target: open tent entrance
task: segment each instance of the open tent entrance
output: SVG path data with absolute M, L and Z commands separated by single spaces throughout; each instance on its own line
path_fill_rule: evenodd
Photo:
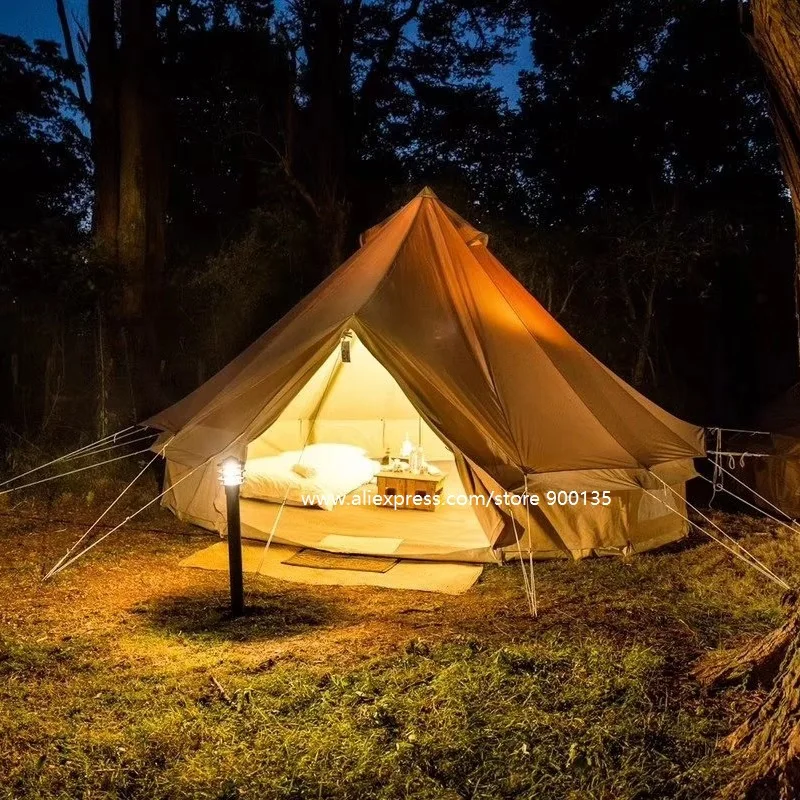
M 322 444 L 352 445 L 364 449 L 368 457 L 379 461 L 388 449 L 395 458 L 405 437 L 422 446 L 426 460 L 446 474 L 442 497 L 454 499 L 441 503 L 434 512 L 376 506 L 368 501 L 378 491 L 374 480 L 354 490 L 329 512 L 316 507 L 276 502 L 244 498 L 241 502 L 242 532 L 248 538 L 279 543 L 338 552 L 387 555 L 401 558 L 495 562 L 490 542 L 479 521 L 460 480 L 453 452 L 422 418 L 391 374 L 372 354 L 352 330 L 347 332 L 341 342 L 280 414 L 277 420 L 248 446 L 246 470 L 258 470 L 264 458 L 302 450 L 309 445 Z

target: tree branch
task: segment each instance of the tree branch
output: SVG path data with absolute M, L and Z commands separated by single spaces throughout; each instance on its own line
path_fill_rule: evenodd
M 82 68 L 78 63 L 75 54 L 71 30 L 68 22 L 64 0 L 56 0 L 56 7 L 62 31 L 67 58 L 74 70 L 74 81 L 76 86 L 80 108 L 88 120 L 90 113 L 90 105 L 86 93 L 83 81 L 83 72 Z
M 404 12 L 395 18 L 387 28 L 387 36 L 378 47 L 376 55 L 369 70 L 362 86 L 361 97 L 362 105 L 369 102 L 369 98 L 375 91 L 381 79 L 386 73 L 390 62 L 395 54 L 404 29 L 418 14 L 423 0 L 412 0 Z

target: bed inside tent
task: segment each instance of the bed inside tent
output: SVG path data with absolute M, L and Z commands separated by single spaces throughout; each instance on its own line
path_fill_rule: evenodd
M 375 505 L 369 497 L 377 492 L 376 478 L 370 478 L 329 509 L 273 498 L 269 501 L 243 496 L 241 503 L 242 532 L 246 538 L 279 543 L 322 550 L 417 559 L 468 561 L 494 561 L 490 543 L 461 483 L 452 451 L 423 420 L 397 382 L 351 330 L 268 429 L 248 445 L 245 472 L 250 478 L 275 456 L 290 453 L 289 461 L 307 461 L 302 452 L 320 445 L 348 445 L 361 449 L 376 465 L 388 450 L 396 458 L 405 438 L 422 447 L 426 461 L 446 475 L 442 495 L 452 500 L 440 503 L 433 514 L 414 509 Z

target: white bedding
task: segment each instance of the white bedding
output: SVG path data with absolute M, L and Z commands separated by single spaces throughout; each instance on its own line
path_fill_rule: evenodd
M 333 510 L 338 500 L 368 482 L 381 470 L 379 462 L 367 458 L 363 449 L 347 445 L 317 444 L 308 446 L 302 451 L 286 451 L 275 456 L 251 459 L 246 462 L 244 482 L 241 488 L 242 497 L 301 506 L 312 505 L 309 501 L 313 496 L 316 505 L 327 510 Z M 311 469 L 302 471 L 311 473 L 311 477 L 303 477 L 292 468 L 299 464 Z

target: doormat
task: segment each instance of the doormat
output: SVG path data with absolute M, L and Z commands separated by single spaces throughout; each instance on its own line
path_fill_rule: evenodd
M 282 562 L 285 565 L 337 570 L 349 570 L 382 573 L 387 572 L 398 563 L 399 559 L 326 552 L 308 548 L 304 548 Z

